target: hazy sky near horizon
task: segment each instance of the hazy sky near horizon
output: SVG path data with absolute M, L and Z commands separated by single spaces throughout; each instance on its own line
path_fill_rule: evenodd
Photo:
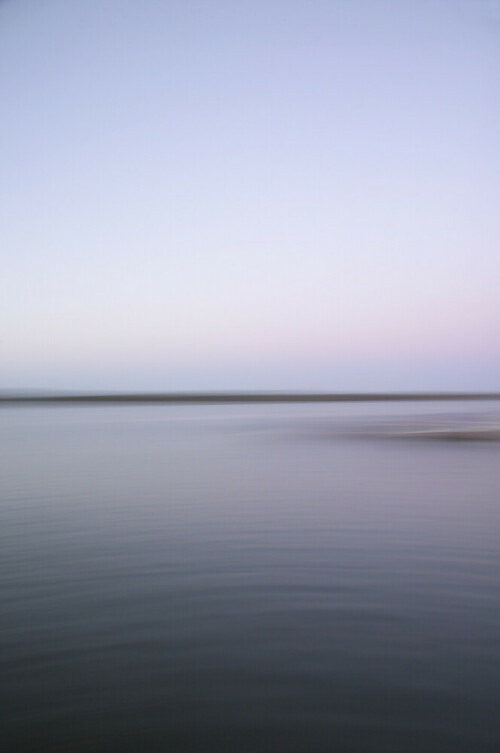
M 0 193 L 1 205 L 0 386 L 6 388 L 103 389 L 499 389 L 500 381 L 500 3 L 477 0 L 5 0 L 0 6 Z

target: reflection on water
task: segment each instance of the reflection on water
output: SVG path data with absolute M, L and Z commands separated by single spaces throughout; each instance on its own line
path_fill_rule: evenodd
M 449 441 L 500 441 L 500 412 L 493 413 L 486 411 L 475 413 L 470 411 L 466 413 L 448 412 L 440 414 L 435 413 L 420 415 L 389 416 L 357 420 L 352 419 L 346 424 L 335 427 L 332 421 L 327 431 L 330 434 L 336 432 L 345 436 L 381 438 L 442 440 Z
M 498 751 L 500 743 L 497 701 L 500 689 L 500 445 L 495 442 L 378 441 L 378 437 L 438 428 L 468 430 L 494 426 L 499 406 L 380 405 L 37 407 L 4 409 L 1 414 L 2 510 L 1 553 L 5 750 L 14 751 L 368 751 Z

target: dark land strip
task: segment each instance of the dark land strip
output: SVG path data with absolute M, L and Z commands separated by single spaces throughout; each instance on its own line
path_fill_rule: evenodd
M 420 392 L 358 393 L 317 393 L 285 392 L 168 392 L 164 393 L 110 393 L 88 394 L 14 394 L 0 395 L 0 404 L 95 404 L 99 403 L 114 404 L 226 404 L 249 403 L 321 403 L 354 402 L 455 401 L 500 400 L 500 392 Z

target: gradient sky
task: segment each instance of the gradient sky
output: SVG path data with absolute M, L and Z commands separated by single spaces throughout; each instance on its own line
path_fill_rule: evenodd
M 6 0 L 0 4 L 1 170 L 0 387 L 9 388 L 100 389 L 500 389 L 500 4 L 479 0 Z

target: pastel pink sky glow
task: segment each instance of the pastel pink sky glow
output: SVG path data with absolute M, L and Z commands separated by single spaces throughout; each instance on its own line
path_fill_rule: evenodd
M 0 388 L 107 389 L 500 390 L 500 78 L 500 16 L 498 5 L 474 0 L 419 2 L 412 0 L 237 0 L 230 2 L 101 0 L 81 3 L 49 0 L 0 5 L 0 85 L 2 90 L 0 204 L 1 283 Z

